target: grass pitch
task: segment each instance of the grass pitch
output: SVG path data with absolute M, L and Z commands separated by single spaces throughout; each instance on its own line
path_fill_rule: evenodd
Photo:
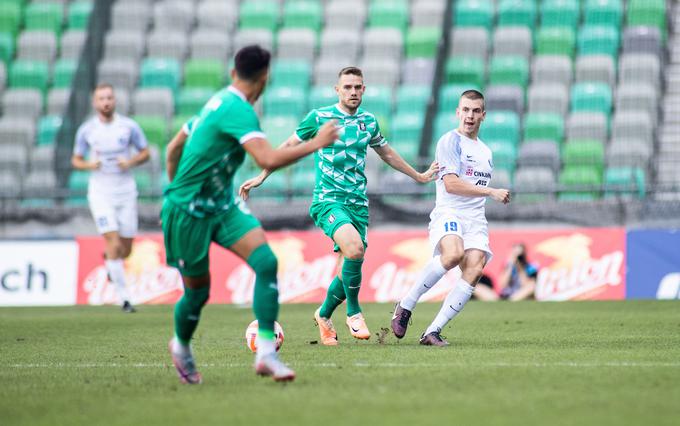
M 625 302 L 517 303 L 471 303 L 444 333 L 452 344 L 449 348 L 419 347 L 417 338 L 434 316 L 440 305 L 422 303 L 415 311 L 412 325 L 402 342 L 388 334 L 381 344 L 375 334 L 368 342 L 353 341 L 344 325 L 344 306 L 334 315 L 341 345 L 334 348 L 315 344 L 319 335 L 311 319 L 314 305 L 284 305 L 280 317 L 286 338 L 280 355 L 296 369 L 299 379 L 287 386 L 254 375 L 251 365 L 253 358 L 246 346 L 243 334 L 252 317 L 251 310 L 229 306 L 209 305 L 205 310 L 193 346 L 205 384 L 192 387 L 179 384 L 165 347 L 172 332 L 172 306 L 142 306 L 136 315 L 124 315 L 114 307 L 2 308 L 0 314 L 0 424 L 5 425 L 90 425 L 94 424 L 195 425 L 330 425 L 555 424 L 678 425 L 680 408 L 680 302 Z M 366 320 L 374 333 L 389 325 L 391 305 L 364 305 Z

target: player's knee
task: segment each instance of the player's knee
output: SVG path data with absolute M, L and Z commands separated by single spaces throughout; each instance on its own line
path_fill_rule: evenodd
M 357 242 L 353 242 L 349 244 L 343 252 L 346 258 L 355 260 L 359 260 L 364 258 L 365 249 L 362 241 Z
M 440 258 L 442 266 L 447 270 L 450 270 L 459 265 L 463 257 L 463 252 L 453 251 L 452 252 L 442 253 Z
M 269 246 L 266 244 L 255 249 L 249 258 L 247 262 L 257 275 L 263 275 L 276 277 L 278 266 L 278 261 L 275 255 Z

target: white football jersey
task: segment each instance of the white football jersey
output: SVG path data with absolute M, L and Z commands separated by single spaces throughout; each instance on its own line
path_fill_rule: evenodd
M 447 192 L 444 184 L 443 177 L 449 174 L 455 174 L 460 178 L 473 185 L 482 186 L 488 186 L 493 171 L 492 152 L 480 139 L 472 140 L 462 135 L 456 130 L 452 130 L 442 136 L 437 143 L 436 152 L 436 160 L 440 167 L 436 184 L 436 205 L 431 215 L 435 215 L 444 210 L 449 212 L 453 211 L 458 216 L 485 221 L 485 207 L 486 197 L 469 197 L 452 194 Z
M 80 126 L 76 135 L 74 154 L 85 157 L 88 153 L 91 161 L 101 161 L 101 166 L 99 170 L 92 171 L 89 181 L 88 191 L 92 194 L 103 195 L 136 195 L 136 185 L 133 175 L 130 170 L 122 170 L 118 165 L 119 158 L 129 159 L 132 155 L 132 147 L 141 150 L 147 147 L 147 141 L 139 125 L 127 117 L 115 114 L 113 120 L 109 123 L 102 122 L 97 116 L 92 117 Z

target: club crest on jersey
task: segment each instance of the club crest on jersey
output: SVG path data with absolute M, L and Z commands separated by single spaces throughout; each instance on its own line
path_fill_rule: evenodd
M 366 127 L 365 123 L 361 122 L 359 122 L 359 129 L 362 131 L 366 131 Z
M 124 146 L 126 145 L 127 141 L 128 140 L 124 137 L 119 137 L 118 140 L 119 145 Z
M 465 175 L 468 176 L 473 176 L 474 170 L 472 167 L 468 166 L 466 169 Z

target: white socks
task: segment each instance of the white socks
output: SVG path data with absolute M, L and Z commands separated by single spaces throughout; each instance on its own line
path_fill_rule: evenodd
M 432 258 L 422 271 L 418 279 L 409 291 L 405 298 L 401 300 L 400 305 L 401 307 L 410 311 L 413 311 L 420 297 L 435 285 L 448 271 L 441 265 L 441 256 L 437 256 Z
M 173 353 L 184 357 L 186 356 L 190 356 L 191 354 L 191 350 L 190 346 L 182 344 L 177 337 L 173 337 L 171 345 L 172 345 L 172 351 Z
M 455 317 L 463 308 L 470 299 L 475 288 L 465 281 L 461 279 L 454 288 L 447 296 L 442 307 L 432 323 L 425 332 L 426 335 L 435 331 L 441 331 L 447 323 Z
M 266 339 L 262 338 L 258 335 L 256 339 L 256 348 L 257 346 L 256 361 L 257 361 L 266 356 L 276 353 L 276 339 Z
M 124 265 L 124 261 L 121 259 L 116 259 L 112 260 L 106 260 L 105 265 L 111 280 L 114 284 L 121 303 L 121 304 L 125 301 L 130 301 L 130 298 L 126 288 Z

